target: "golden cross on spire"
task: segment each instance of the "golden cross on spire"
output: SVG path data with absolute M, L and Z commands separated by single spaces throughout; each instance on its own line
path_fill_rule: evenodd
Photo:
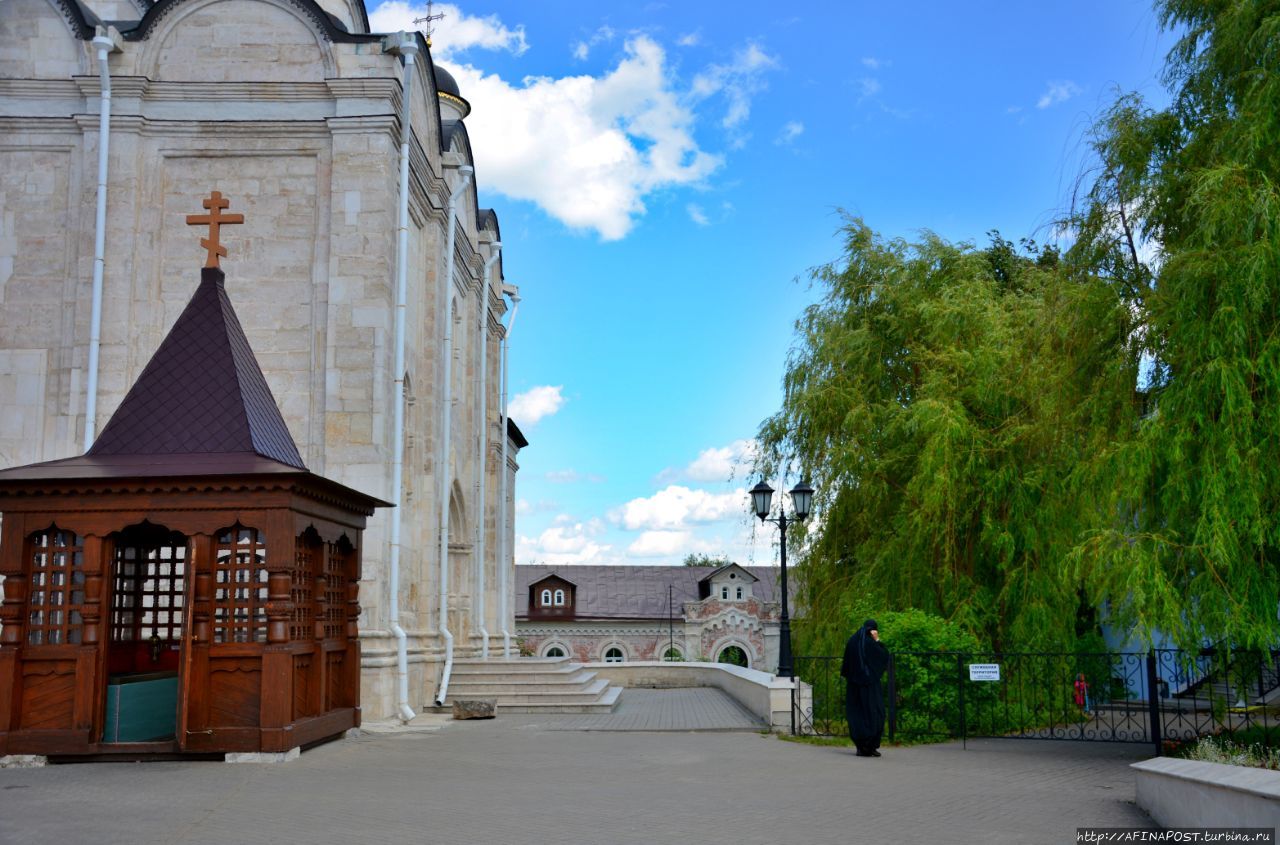
M 219 256 L 227 256 L 227 249 L 219 241 L 220 224 L 243 224 L 244 218 L 242 214 L 222 214 L 221 210 L 229 207 L 229 200 L 223 197 L 220 192 L 215 190 L 210 196 L 202 201 L 203 206 L 210 213 L 199 215 L 187 215 L 186 221 L 188 225 L 209 225 L 209 238 L 200 238 L 200 245 L 209 252 L 205 268 L 219 268 Z

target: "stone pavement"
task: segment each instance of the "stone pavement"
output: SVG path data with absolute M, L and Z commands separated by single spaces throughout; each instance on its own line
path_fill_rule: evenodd
M 790 743 L 768 735 L 739 732 L 669 733 L 564 730 L 566 717 L 510 716 L 490 721 L 447 723 L 439 731 L 361 736 L 317 748 L 284 765 L 206 763 L 88 764 L 0 770 L 0 843 L 219 845 L 365 843 L 624 845 L 631 843 L 797 843 L 1070 843 L 1078 825 L 1121 826 L 1151 825 L 1133 804 L 1134 780 L 1126 765 L 1147 755 L 1145 746 L 1001 739 L 884 750 L 882 759 L 855 758 L 851 748 Z
M 537 717 L 536 722 L 551 730 L 621 731 L 763 731 L 766 725 L 725 692 L 715 688 L 647 689 L 632 688 L 624 690 L 613 713 Z

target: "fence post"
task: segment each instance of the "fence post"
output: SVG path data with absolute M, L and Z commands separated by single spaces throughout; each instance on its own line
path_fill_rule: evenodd
M 1149 719 L 1151 736 L 1156 756 L 1162 756 L 1162 716 L 1158 694 L 1158 678 L 1156 656 L 1155 650 L 1151 648 L 1146 659 L 1146 666 Z
M 895 739 L 897 718 L 895 656 L 890 652 L 888 664 L 888 694 L 889 698 L 888 709 L 888 734 L 889 742 L 893 743 Z
M 956 653 L 957 684 L 962 738 L 962 747 L 967 748 L 967 721 L 964 692 L 963 665 L 963 655 Z

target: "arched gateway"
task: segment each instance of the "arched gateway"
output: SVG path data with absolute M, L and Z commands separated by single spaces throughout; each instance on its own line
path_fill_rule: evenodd
M 367 516 L 386 503 L 307 471 L 224 291 L 224 277 L 213 251 L 194 296 L 91 449 L 83 456 L 0 471 L 0 570 L 5 597 L 0 609 L 0 754 L 74 755 L 197 752 L 281 752 L 333 736 L 359 724 L 360 652 L 357 631 L 361 537 Z

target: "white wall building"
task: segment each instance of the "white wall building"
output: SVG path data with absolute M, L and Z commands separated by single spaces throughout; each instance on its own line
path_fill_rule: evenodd
M 525 443 L 517 428 L 501 425 L 500 352 L 507 312 L 496 214 L 478 207 L 465 119 L 471 109 L 450 75 L 434 67 L 426 44 L 417 33 L 403 49 L 369 32 L 363 0 L 1 0 L 0 5 L 0 409 L 0 467 L 64 458 L 84 452 L 86 429 L 101 430 L 199 283 L 199 234 L 184 222 L 212 189 L 220 190 L 246 223 L 223 230 L 227 289 L 307 468 L 401 507 L 380 511 L 369 524 L 361 589 L 364 716 L 373 720 L 397 713 L 397 642 L 391 619 L 392 520 L 400 521 L 399 602 L 411 709 L 436 697 L 452 633 L 454 655 L 499 654 L 514 624 L 512 534 L 515 455 Z M 411 127 L 407 205 L 403 467 L 402 491 L 393 484 L 397 402 L 396 334 L 401 122 L 407 104 Z M 109 75 L 110 104 L 101 262 L 95 259 L 102 95 L 100 49 Z M 89 420 L 94 276 L 101 277 L 101 325 L 95 413 Z M 449 233 L 450 195 L 455 195 L 455 230 Z

